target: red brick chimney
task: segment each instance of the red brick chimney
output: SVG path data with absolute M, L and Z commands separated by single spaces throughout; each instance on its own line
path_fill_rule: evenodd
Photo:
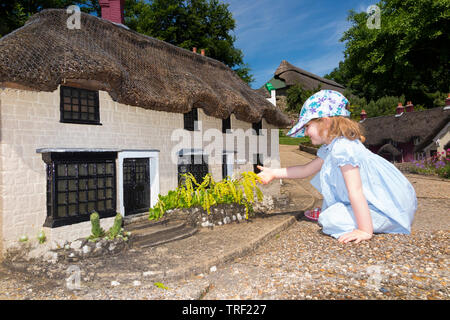
M 367 115 L 364 109 L 363 109 L 360 114 L 360 120 L 363 120 L 367 118 Z
M 446 97 L 445 104 L 446 106 L 450 106 L 450 94 L 449 92 L 447 99 Z
M 414 111 L 414 107 L 411 101 L 408 101 L 406 106 L 405 106 L 406 108 L 406 112 L 412 112 Z
M 201 55 L 204 56 L 205 56 L 205 49 L 201 49 Z
M 192 51 L 193 53 L 197 53 L 197 48 L 195 47 L 193 47 Z
M 101 7 L 101 18 L 108 20 L 115 23 L 124 24 L 124 12 L 123 12 L 125 0 L 99 0 L 99 3 Z
M 398 102 L 398 105 L 396 109 L 397 114 L 400 114 L 404 112 L 404 107 L 401 102 Z

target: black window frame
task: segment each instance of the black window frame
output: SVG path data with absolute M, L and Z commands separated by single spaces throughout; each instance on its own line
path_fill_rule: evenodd
M 256 131 L 256 134 L 257 136 L 261 135 L 260 130 L 262 130 L 262 120 L 258 121 L 260 122 L 252 123 L 252 129 Z
M 60 122 L 63 123 L 84 124 L 95 125 L 103 125 L 100 123 L 99 96 L 98 91 L 96 91 L 67 86 L 60 86 Z M 85 99 L 85 104 L 81 101 Z M 87 118 L 83 119 L 85 114 Z M 70 117 L 66 116 L 70 113 Z M 90 119 L 92 115 L 94 119 Z M 72 110 L 65 110 L 69 108 Z
M 192 110 L 186 113 L 184 113 L 184 129 L 190 131 L 198 131 L 198 129 L 196 126 L 196 122 L 198 122 L 198 112 L 197 108 L 192 108 Z
M 117 152 L 49 152 L 42 155 L 43 159 L 47 166 L 47 217 L 44 224 L 44 227 L 54 228 L 73 224 L 90 220 L 90 214 L 95 211 L 99 213 L 100 218 L 112 217 L 116 215 L 117 197 L 117 190 L 116 181 L 117 177 L 116 166 Z M 65 216 L 61 217 L 58 211 L 61 207 L 65 207 Z M 104 170 L 99 174 L 97 164 L 104 164 Z M 70 208 L 76 206 L 76 212 L 71 214 Z M 65 172 L 63 175 L 59 173 L 60 168 L 64 168 Z M 75 197 L 75 202 L 71 202 L 70 198 L 71 194 Z M 86 174 L 80 172 L 81 166 L 86 166 L 83 170 Z M 87 207 L 81 214 L 80 212 L 81 207 Z M 103 207 L 103 211 L 98 203 L 103 202 Z M 65 203 L 59 201 L 65 196 Z M 66 180 L 65 187 L 61 187 Z M 109 174 L 107 167 L 112 171 Z M 74 166 L 70 170 L 68 166 Z M 73 171 L 69 175 L 69 170 Z M 94 200 L 89 198 L 94 196 Z
M 223 154 L 222 157 L 222 178 L 225 179 L 226 179 L 228 175 L 227 164 L 227 154 Z
M 227 131 L 227 130 L 231 130 L 231 116 L 227 117 L 229 118 L 223 119 L 222 120 L 222 133 L 230 133 L 228 132 Z
M 201 154 L 187 153 L 189 154 L 180 154 L 179 156 L 177 168 L 178 178 L 178 186 L 184 185 L 184 179 L 182 175 L 189 172 L 193 175 L 197 182 L 197 183 L 201 183 L 205 175 L 209 173 L 209 168 L 207 160 L 207 155 Z
M 258 165 L 263 166 L 264 158 L 263 154 L 259 153 L 255 154 L 253 154 L 253 172 L 257 174 L 261 172 L 261 170 L 257 168 Z

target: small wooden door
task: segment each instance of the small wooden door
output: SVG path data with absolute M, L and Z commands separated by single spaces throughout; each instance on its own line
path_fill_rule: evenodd
M 123 169 L 124 201 L 125 215 L 129 215 L 148 211 L 150 206 L 150 191 L 149 158 L 128 158 L 124 160 Z

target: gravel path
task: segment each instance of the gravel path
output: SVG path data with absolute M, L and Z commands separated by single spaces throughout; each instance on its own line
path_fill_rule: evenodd
M 371 241 L 356 245 L 342 245 L 330 238 L 322 235 L 317 224 L 300 220 L 288 230 L 259 249 L 252 255 L 239 259 L 219 272 L 207 276 L 213 285 L 204 299 L 449 299 L 448 280 L 448 232 L 440 231 L 415 233 L 411 236 L 391 235 L 376 235 Z
M 83 274 L 81 289 L 69 290 L 63 279 L 54 279 L 50 277 L 37 277 L 0 267 L 0 299 L 212 299 L 406 299 L 435 299 L 446 300 L 450 299 L 449 284 L 449 243 L 450 181 L 415 175 L 406 175 L 415 187 L 419 204 L 411 235 L 376 235 L 369 241 L 358 244 L 340 244 L 334 239 L 323 234 L 317 223 L 301 218 L 286 230 L 273 237 L 250 254 L 214 268 L 208 273 L 197 275 L 184 280 L 155 283 L 155 278 L 150 275 L 133 281 L 133 273 L 113 284 L 114 274 L 107 278 L 93 281 L 91 274 Z M 292 156 L 292 161 L 307 161 L 309 155 L 283 149 L 279 151 Z M 297 187 L 308 188 L 308 180 L 297 181 Z M 293 181 L 285 183 L 295 189 Z

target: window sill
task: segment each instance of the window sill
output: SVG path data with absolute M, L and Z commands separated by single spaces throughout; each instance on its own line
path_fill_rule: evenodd
M 90 221 L 90 215 L 82 215 L 78 216 L 68 217 L 63 218 L 55 219 L 51 216 L 47 216 L 43 226 L 46 227 L 50 228 L 54 228 L 73 225 L 73 224 Z M 105 218 L 114 217 L 117 211 L 113 210 L 108 212 L 99 213 L 100 219 Z
M 91 125 L 100 125 L 101 127 L 102 123 L 98 122 L 81 121 L 72 121 L 64 120 L 60 120 L 60 123 L 72 124 L 76 124 Z

